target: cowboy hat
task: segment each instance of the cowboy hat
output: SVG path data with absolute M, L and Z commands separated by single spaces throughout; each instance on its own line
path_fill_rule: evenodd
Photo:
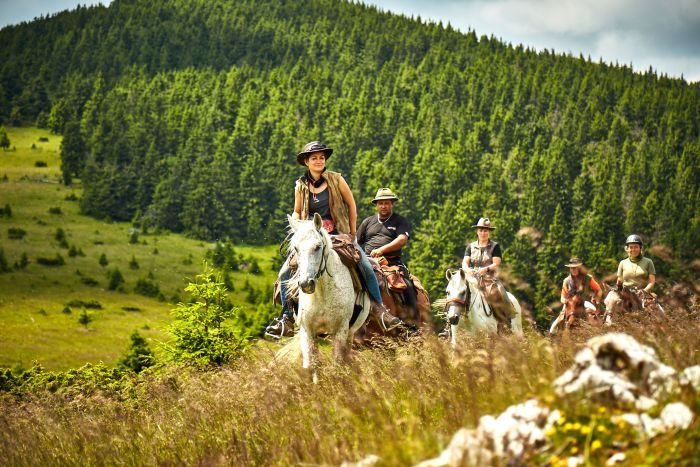
M 311 141 L 304 146 L 301 152 L 300 152 L 295 156 L 299 164 L 305 166 L 304 162 L 307 156 L 313 153 L 318 152 L 323 152 L 326 158 L 326 159 L 330 157 L 333 151 L 333 149 L 318 141 Z
M 393 192 L 390 188 L 380 188 L 377 192 L 375 197 L 372 201 L 373 205 L 374 204 L 381 200 L 389 200 L 396 201 L 399 199 Z
M 495 229 L 495 227 L 493 227 L 491 222 L 489 218 L 482 218 L 484 217 L 480 218 L 476 225 L 472 225 L 472 228 L 485 228 L 491 230 Z
M 564 266 L 570 268 L 575 267 L 579 267 L 583 265 L 583 262 L 577 257 L 574 256 L 570 258 L 569 263 Z

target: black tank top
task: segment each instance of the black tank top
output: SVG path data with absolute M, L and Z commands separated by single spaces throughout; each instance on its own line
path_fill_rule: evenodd
M 314 213 L 318 213 L 322 219 L 327 220 L 333 220 L 330 211 L 329 194 L 329 190 L 327 186 L 323 191 L 315 194 L 309 192 L 309 198 L 308 202 L 309 208 L 309 216 L 312 217 Z

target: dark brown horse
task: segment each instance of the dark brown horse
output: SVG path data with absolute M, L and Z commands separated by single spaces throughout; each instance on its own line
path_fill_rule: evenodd
M 433 328 L 429 296 L 416 276 L 410 275 L 416 294 L 416 308 L 409 305 L 410 301 L 405 299 L 402 292 L 395 292 L 390 289 L 386 273 L 372 260 L 375 273 L 379 284 L 383 302 L 393 315 L 401 319 L 408 326 L 396 328 L 386 331 L 381 324 L 371 317 L 368 318 L 366 324 L 355 334 L 355 343 L 366 345 L 373 340 L 385 337 L 394 338 L 407 336 L 407 331 L 416 330 L 423 332 L 433 332 Z M 411 293 L 410 289 L 403 293 Z

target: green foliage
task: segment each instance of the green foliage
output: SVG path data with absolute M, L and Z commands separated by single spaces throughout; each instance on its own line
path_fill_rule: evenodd
M 44 266 L 55 267 L 61 266 L 65 265 L 65 261 L 63 257 L 58 253 L 57 253 L 55 257 L 56 258 L 37 257 L 36 262 Z
M 78 322 L 84 326 L 87 329 L 89 323 L 93 321 L 94 319 L 94 315 L 88 312 L 86 308 L 83 307 L 80 314 L 78 318 Z
M 161 296 L 161 292 L 159 286 L 152 279 L 146 278 L 141 278 L 137 280 L 134 288 L 134 292 L 144 296 L 151 297 L 157 297 Z
M 109 262 L 107 258 L 105 253 L 101 253 L 100 258 L 99 256 L 98 262 L 100 266 L 105 267 L 109 264 Z
M 116 268 L 108 272 L 108 284 L 107 286 L 108 290 L 119 290 L 123 289 L 123 285 L 125 281 L 122 274 L 118 268 Z
M 79 307 L 89 309 L 102 309 L 103 307 L 99 301 L 95 300 L 89 300 L 73 299 L 66 304 L 66 306 L 75 307 Z
M 130 261 L 129 262 L 129 268 L 133 270 L 136 270 L 140 268 L 139 264 L 134 255 L 132 255 L 132 257 Z
M 6 257 L 5 256 L 4 250 L 1 246 L 0 249 L 0 273 L 10 272 L 12 269 L 9 265 Z
M 11 143 L 6 130 L 4 126 L 0 125 L 0 148 L 5 149 L 5 150 L 10 148 Z
M 51 214 L 58 215 L 62 214 L 61 208 L 59 207 L 50 207 L 48 211 Z
M 3 216 L 8 218 L 12 217 L 12 210 L 10 205 L 9 204 L 5 204 L 4 209 L 0 210 L 0 216 L 1 218 Z M 6 181 L 7 177 L 5 174 L 5 179 Z
M 26 236 L 27 232 L 23 229 L 22 228 L 10 227 L 12 228 L 8 228 L 8 237 L 9 239 L 20 240 Z
M 71 185 L 73 177 L 79 177 L 84 167 L 86 148 L 80 130 L 80 122 L 73 121 L 66 124 L 63 133 L 63 138 L 61 144 L 61 168 L 65 185 Z M 57 126 L 61 125 L 57 123 L 53 124 Z
M 26 268 L 30 262 L 28 258 L 27 252 L 23 252 L 21 255 L 19 260 L 14 263 L 13 268 L 16 270 L 21 270 Z
M 230 239 L 227 239 L 223 241 L 216 241 L 212 249 L 207 250 L 205 257 L 213 266 L 224 270 L 235 271 L 239 269 L 239 261 L 238 256 Z
M 144 338 L 135 330 L 130 337 L 130 344 L 124 357 L 118 362 L 117 367 L 124 370 L 128 370 L 139 373 L 146 368 L 154 365 L 155 361 L 155 357 L 148 344 Z
M 237 311 L 228 300 L 227 292 L 219 274 L 215 274 L 205 263 L 204 272 L 196 277 L 184 290 L 193 297 L 190 303 L 180 303 L 173 311 L 174 321 L 168 329 L 173 336 L 173 341 L 164 348 L 173 361 L 193 364 L 202 367 L 210 365 L 221 365 L 238 356 L 247 346 L 246 335 L 233 327 L 232 321 Z

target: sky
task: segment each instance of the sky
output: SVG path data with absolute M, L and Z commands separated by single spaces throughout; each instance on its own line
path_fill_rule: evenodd
M 596 61 L 602 58 L 605 62 L 631 65 L 635 71 L 647 71 L 650 66 L 660 74 L 665 73 L 672 77 L 682 77 L 691 82 L 700 81 L 700 0 L 360 0 L 366 4 L 376 5 L 383 10 L 450 24 L 461 31 L 474 30 L 479 35 L 494 36 L 514 45 L 521 44 L 540 50 L 546 48 L 561 53 L 581 54 Z M 79 4 L 110 3 L 91 0 L 0 0 L 0 27 L 24 21 L 30 21 L 35 17 L 73 8 Z

